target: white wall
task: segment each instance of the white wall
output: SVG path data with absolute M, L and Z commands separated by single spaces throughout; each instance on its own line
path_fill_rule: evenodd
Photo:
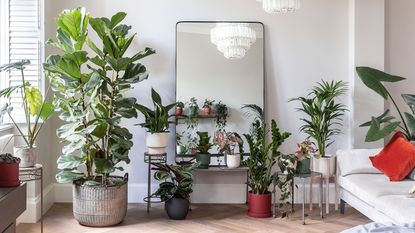
M 354 72 L 351 68 L 354 45 L 352 37 L 354 28 L 350 25 L 355 22 L 350 3 L 354 0 L 304 0 L 300 10 L 294 14 L 282 15 L 271 15 L 264 12 L 259 3 L 253 0 L 207 0 L 203 1 L 185 0 L 87 0 L 78 0 L 66 1 L 46 0 L 47 11 L 46 16 L 46 38 L 54 37 L 56 28 L 53 19 L 61 10 L 78 6 L 85 6 L 92 16 L 110 16 L 118 11 L 125 11 L 128 15 L 125 23 L 133 25 L 133 31 L 138 32 L 138 36 L 131 47 L 136 51 L 147 46 L 155 48 L 158 54 L 143 60 L 151 74 L 149 80 L 137 85 L 130 94 L 136 97 L 144 104 L 150 104 L 150 87 L 156 87 L 167 102 L 175 100 L 175 22 L 186 20 L 246 20 L 263 22 L 265 26 L 266 104 L 266 115 L 268 119 L 275 118 L 282 130 L 291 131 L 293 135 L 282 148 L 282 152 L 289 153 L 295 151 L 295 144 L 306 137 L 298 133 L 300 113 L 295 112 L 295 103 L 287 103 L 288 99 L 303 95 L 318 81 L 322 79 L 344 80 L 353 84 Z M 144 142 L 145 131 L 132 125 L 141 122 L 142 118 L 123 122 L 134 132 L 134 146 L 130 154 L 132 161 L 127 170 L 130 174 L 130 201 L 141 201 L 144 194 L 147 174 L 142 154 L 146 149 Z M 244 178 L 223 176 L 206 183 L 217 188 L 215 192 L 223 192 L 217 199 L 210 202 L 244 202 L 243 195 L 236 198 L 219 188 L 225 187 L 232 183 L 237 184 Z M 348 129 L 353 121 L 348 113 L 345 120 L 344 134 L 339 136 L 329 152 L 332 153 L 338 149 L 351 147 L 352 132 Z M 57 157 L 60 153 L 60 146 L 52 128 L 58 127 L 58 121 L 54 120 L 50 129 L 52 147 L 49 152 Z M 57 185 L 55 191 L 56 201 L 71 201 L 68 186 Z M 173 161 L 174 151 L 174 135 L 170 135 L 169 162 Z M 352 108 L 351 95 L 344 98 L 345 103 Z M 240 193 L 244 191 L 244 186 L 240 184 L 234 188 Z M 377 4 L 372 0 L 359 0 L 359 2 L 369 1 L 368 8 L 372 4 Z M 55 168 L 48 176 L 53 177 L 56 172 Z M 56 162 L 51 158 L 50 165 Z

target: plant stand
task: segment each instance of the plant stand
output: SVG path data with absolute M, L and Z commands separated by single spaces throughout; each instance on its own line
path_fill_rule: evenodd
M 160 203 L 160 201 L 153 201 L 151 195 L 151 177 L 152 163 L 163 163 L 165 164 L 167 160 L 167 155 L 166 153 L 160 154 L 150 154 L 147 152 L 145 153 L 144 154 L 144 162 L 148 164 L 148 173 L 147 192 L 147 196 L 143 199 L 147 204 L 147 213 L 149 213 L 151 205 L 151 203 Z
M 21 182 L 26 182 L 40 180 L 41 186 L 40 193 L 41 191 L 40 203 L 41 201 L 41 216 L 40 221 L 41 229 L 41 233 L 43 233 L 43 167 L 41 164 L 37 164 L 33 167 L 21 168 L 19 168 L 19 178 Z

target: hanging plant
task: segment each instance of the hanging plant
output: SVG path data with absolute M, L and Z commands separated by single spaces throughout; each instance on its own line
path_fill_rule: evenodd
M 220 131 L 224 130 L 227 124 L 228 112 L 228 107 L 220 101 L 215 105 L 216 123 L 216 128 Z

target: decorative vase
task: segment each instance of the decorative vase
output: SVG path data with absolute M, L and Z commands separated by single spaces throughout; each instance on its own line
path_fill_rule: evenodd
M 175 113 L 176 116 L 181 116 L 183 113 L 183 108 L 176 108 Z
M 312 158 L 311 161 L 311 170 L 317 172 L 319 172 L 323 174 L 323 177 L 330 177 L 334 175 L 335 174 L 336 164 L 336 157 L 327 155 L 329 156 L 327 156 L 319 158 Z
M 268 192 L 265 194 L 254 194 L 250 191 L 248 194 L 248 213 L 247 211 L 248 216 L 258 218 L 267 218 L 272 216 L 272 210 L 271 212 L 272 202 L 272 196 L 270 192 Z
M 204 106 L 202 109 L 203 115 L 210 115 L 211 113 L 211 107 L 209 106 Z
M 0 163 L 0 187 L 15 187 L 20 185 L 19 174 L 19 164 L 17 163 Z
M 87 186 L 79 184 L 75 181 L 73 185 L 73 211 L 74 217 L 81 225 L 93 227 L 103 227 L 116 225 L 123 221 L 126 215 L 127 209 L 128 191 L 128 179 L 124 177 L 125 183 L 120 186 Z M 122 178 L 121 176 L 116 178 Z
M 296 173 L 299 174 L 309 174 L 311 173 L 310 166 L 310 158 L 304 158 L 303 160 L 299 161 L 297 161 Z
M 168 132 L 156 133 L 149 133 L 148 131 L 146 138 L 146 144 L 148 148 L 148 153 L 151 154 L 161 154 L 166 153 L 166 148 L 168 144 Z
M 13 153 L 15 157 L 17 157 L 21 159 L 19 166 L 23 168 L 32 167 L 35 165 L 36 161 L 36 146 L 35 146 L 31 148 L 27 146 L 15 146 L 13 149 Z
M 202 154 L 198 153 L 196 156 L 196 161 L 200 163 L 199 168 L 204 169 L 208 169 L 210 164 L 211 159 L 211 155 L 209 154 Z
M 226 161 L 227 167 L 232 169 L 237 168 L 240 166 L 241 162 L 241 158 L 240 154 L 230 154 L 226 155 Z
M 177 220 L 181 220 L 185 219 L 188 213 L 190 204 L 189 200 L 180 198 L 171 198 L 170 200 L 166 201 L 165 205 L 165 209 L 170 219 Z

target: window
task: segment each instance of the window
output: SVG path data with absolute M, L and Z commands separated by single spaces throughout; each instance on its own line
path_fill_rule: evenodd
M 32 86 L 37 87 L 44 93 L 43 74 L 41 67 L 44 55 L 43 52 L 43 19 L 41 9 L 43 9 L 43 0 L 0 0 L 0 64 L 16 62 L 27 58 L 31 63 L 25 70 L 25 80 L 31 83 Z M 1 89 L 21 83 L 21 76 L 20 72 L 14 71 L 6 73 L 2 73 L 0 84 Z M 19 94 L 15 94 L 10 100 L 13 107 L 13 115 L 18 122 L 23 122 L 22 111 L 22 101 Z

